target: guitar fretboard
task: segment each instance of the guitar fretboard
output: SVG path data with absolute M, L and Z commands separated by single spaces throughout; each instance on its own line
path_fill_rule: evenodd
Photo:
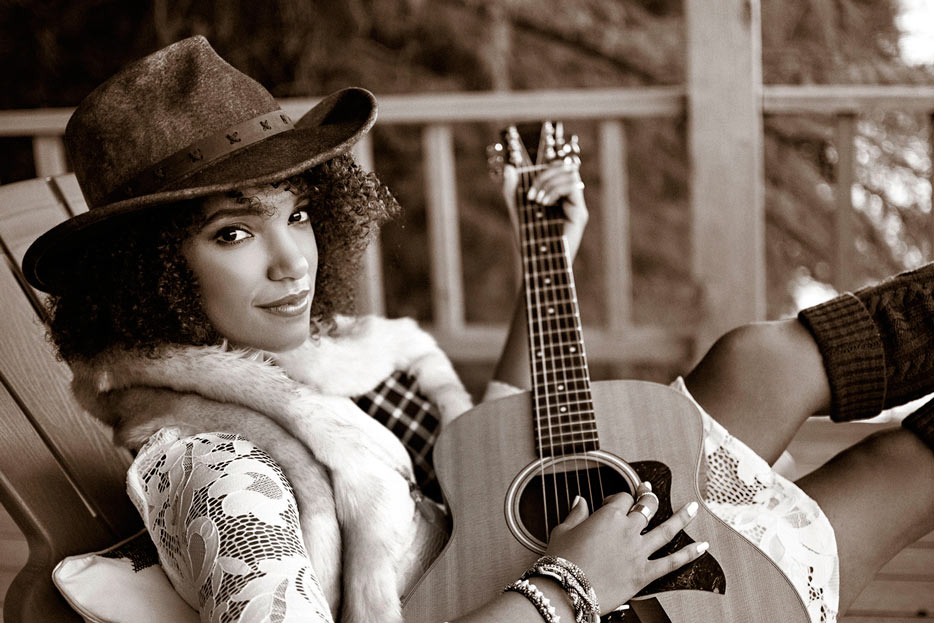
M 589 370 L 584 349 L 576 292 L 565 242 L 562 235 L 563 217 L 559 208 L 542 206 L 527 199 L 533 173 L 542 167 L 528 167 L 520 171 L 520 181 L 517 191 L 517 204 L 520 222 L 520 243 L 524 272 L 524 290 L 528 324 L 536 449 L 541 456 L 557 456 L 596 450 L 599 446 L 591 391 Z

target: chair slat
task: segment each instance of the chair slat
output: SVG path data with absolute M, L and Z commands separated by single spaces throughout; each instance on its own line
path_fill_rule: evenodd
M 70 391 L 70 372 L 64 364 L 57 361 L 45 336 L 45 331 L 8 266 L 0 270 L 0 292 L 7 293 L 0 298 L 0 316 L 3 320 L 0 335 L 4 347 L 0 353 L 0 372 L 8 390 L 32 420 L 33 425 L 63 463 L 64 469 L 76 482 L 91 505 L 114 528 L 114 536 L 128 536 L 138 522 L 135 511 L 124 495 L 114 495 L 122 491 L 129 456 L 113 447 L 109 431 L 82 411 L 75 403 Z M 18 447 L 10 446 L 6 451 L 15 454 Z
M 84 201 L 71 174 L 57 178 L 28 180 L 7 185 L 0 188 L 0 235 L 13 256 L 17 265 L 21 265 L 26 249 L 39 234 L 69 217 L 71 211 L 86 211 Z
M 98 549 L 115 542 L 113 535 L 98 519 L 92 516 L 84 502 L 78 495 L 70 479 L 6 387 L 0 387 L 0 416 L 3 420 L 2 450 L 0 454 L 0 500 L 25 534 L 30 550 L 28 562 L 12 582 L 4 600 L 4 618 L 8 621 L 79 621 L 51 583 L 51 570 L 58 561 L 70 554 Z

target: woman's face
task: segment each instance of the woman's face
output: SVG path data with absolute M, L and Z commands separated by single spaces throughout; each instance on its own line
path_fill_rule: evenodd
M 183 252 L 200 285 L 203 306 L 209 320 L 232 345 L 281 352 L 296 348 L 308 338 L 310 331 L 310 311 L 314 290 L 318 259 L 316 240 L 309 218 L 307 201 L 290 191 L 288 182 L 275 187 L 267 185 L 242 189 L 242 196 L 212 196 L 203 201 L 204 224 L 183 246 Z

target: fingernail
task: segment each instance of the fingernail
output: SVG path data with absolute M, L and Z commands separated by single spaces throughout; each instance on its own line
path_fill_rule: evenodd
M 534 188 L 530 188 L 527 194 L 527 199 L 531 201 L 534 201 L 536 193 L 536 191 Z
M 571 509 L 573 510 L 577 508 L 582 501 L 583 499 L 581 496 L 577 495 L 574 499 L 572 503 Z
M 644 486 L 647 491 L 652 491 L 652 485 L 650 481 L 643 481 L 642 485 Z
M 709 549 L 709 543 L 705 541 L 706 542 L 697 543 L 696 548 L 697 553 L 703 553 Z
M 687 511 L 688 515 L 692 517 L 695 516 L 698 510 L 698 504 L 696 501 L 692 501 L 687 507 Z

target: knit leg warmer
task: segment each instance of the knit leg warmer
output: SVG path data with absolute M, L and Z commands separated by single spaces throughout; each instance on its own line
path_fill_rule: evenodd
M 820 349 L 831 388 L 831 418 L 838 422 L 874 417 L 883 409 L 896 406 L 934 392 L 934 263 L 919 269 L 900 274 L 877 285 L 844 294 L 830 301 L 801 311 L 798 318 L 810 331 Z M 934 405 L 930 403 L 905 419 L 904 426 L 919 435 L 930 446 L 934 447 Z

